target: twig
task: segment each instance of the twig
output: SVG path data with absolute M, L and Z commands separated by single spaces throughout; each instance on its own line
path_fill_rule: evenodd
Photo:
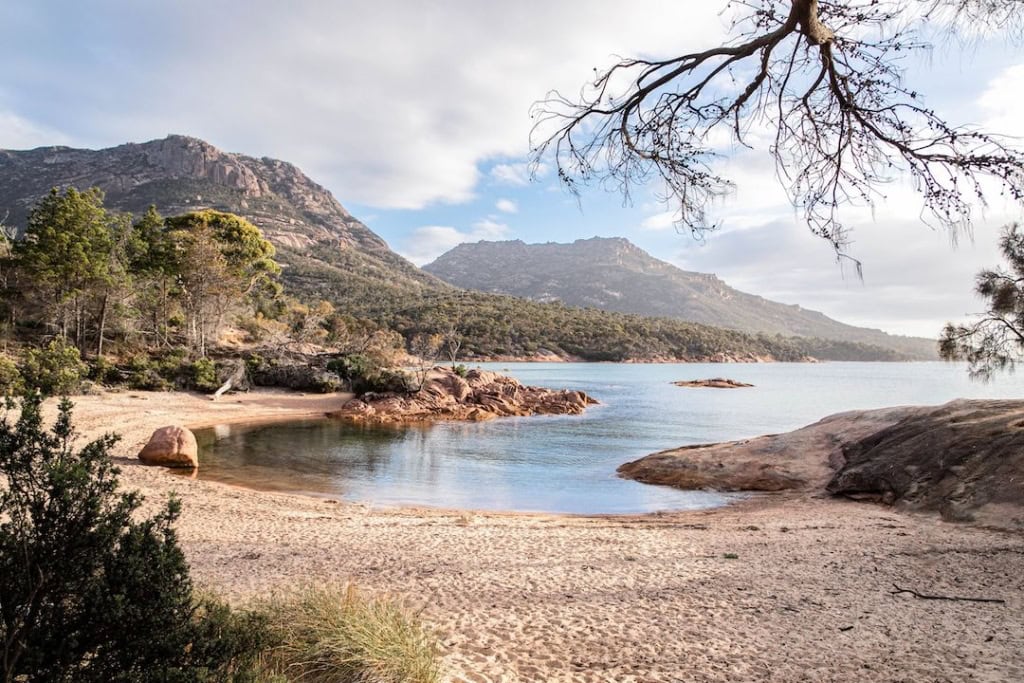
M 979 598 L 952 596 L 922 594 L 914 590 L 902 588 L 895 584 L 892 585 L 897 589 L 889 592 L 894 595 L 904 593 L 908 593 L 919 599 L 928 600 L 935 600 L 958 601 L 968 602 L 989 603 L 1005 604 L 1005 600 L 994 598 Z

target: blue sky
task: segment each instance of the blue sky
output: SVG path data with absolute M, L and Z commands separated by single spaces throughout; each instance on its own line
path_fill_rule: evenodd
M 726 228 L 700 242 L 672 230 L 654 191 L 637 193 L 631 206 L 597 187 L 584 193 L 579 204 L 547 173 L 531 183 L 524 174 L 532 103 L 553 88 L 574 92 L 595 68 L 611 64 L 614 55 L 666 55 L 715 43 L 726 31 L 720 3 L 672 0 L 523 2 L 272 2 L 268 0 L 154 3 L 120 0 L 81 2 L 8 0 L 0 8 L 6 38 L 0 46 L 0 148 L 20 149 L 55 144 L 97 148 L 180 133 L 203 138 L 224 150 L 290 160 L 332 191 L 344 205 L 408 258 L 422 264 L 461 241 L 496 238 L 562 242 L 597 235 L 627 237 L 656 256 L 690 270 L 713 272 L 742 290 L 821 311 L 840 320 L 898 332 L 934 336 L 943 322 L 979 310 L 970 292 L 975 271 L 996 261 L 995 239 L 999 225 L 1019 217 L 1019 208 L 993 203 L 954 251 L 948 235 L 928 229 L 919 219 L 920 202 L 909 188 L 896 183 L 874 213 L 854 208 L 844 216 L 853 229 L 852 253 L 865 263 L 863 282 L 837 265 L 829 246 L 812 237 L 789 206 L 766 154 L 740 150 L 724 165 L 739 187 L 713 211 Z M 1015 47 L 975 36 L 966 49 L 954 38 L 938 46 L 929 58 L 908 63 L 908 80 L 929 97 L 928 103 L 957 123 L 985 125 L 1024 137 L 1024 58 Z

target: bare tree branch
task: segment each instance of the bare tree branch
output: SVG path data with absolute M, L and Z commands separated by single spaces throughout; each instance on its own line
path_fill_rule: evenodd
M 724 45 L 661 60 L 626 58 L 601 73 L 573 99 L 555 91 L 534 105 L 532 147 L 536 165 L 553 156 L 560 180 L 574 193 L 592 183 L 619 190 L 628 202 L 634 186 L 659 182 L 678 211 L 678 225 L 699 235 L 717 226 L 708 218 L 707 204 L 731 189 L 730 181 L 715 171 L 725 133 L 731 142 L 747 146 L 754 125 L 774 133 L 770 149 L 780 178 L 814 234 L 828 240 L 841 255 L 848 238 L 837 211 L 846 204 L 874 206 L 887 182 L 908 173 L 923 200 L 925 212 L 938 224 L 954 231 L 970 227 L 973 207 L 984 204 L 988 177 L 1010 199 L 1024 205 L 1024 154 L 1000 136 L 950 124 L 925 104 L 923 96 L 903 82 L 904 58 L 931 48 L 928 38 L 938 31 L 956 31 L 966 24 L 1019 38 L 1024 20 L 1024 2 L 1014 0 L 731 0 L 726 8 L 735 12 L 734 40 Z

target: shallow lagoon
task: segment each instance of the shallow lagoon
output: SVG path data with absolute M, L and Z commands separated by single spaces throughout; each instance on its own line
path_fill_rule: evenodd
M 670 364 L 500 363 L 481 366 L 517 377 L 522 383 L 583 390 L 602 402 L 582 416 L 547 416 L 503 419 L 482 423 L 442 423 L 432 426 L 372 427 L 321 419 L 245 427 L 227 426 L 200 432 L 201 478 L 264 489 L 291 491 L 387 506 L 406 505 L 473 509 L 575 513 L 628 513 L 712 507 L 728 501 L 728 496 L 646 485 L 618 478 L 614 470 L 622 463 L 659 450 L 682 445 L 735 439 L 794 429 L 838 411 L 910 404 L 939 404 L 958 397 L 1024 397 L 1024 377 L 1006 375 L 987 385 L 969 382 L 963 366 L 938 363 L 711 364 Z M 734 389 L 679 388 L 672 381 L 720 376 L 751 383 L 754 388 Z

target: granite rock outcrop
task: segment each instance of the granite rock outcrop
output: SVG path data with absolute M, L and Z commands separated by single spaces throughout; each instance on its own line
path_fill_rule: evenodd
M 618 467 L 619 475 L 647 483 L 668 485 L 686 489 L 711 489 L 723 491 L 799 491 L 813 495 L 832 495 L 868 500 L 909 509 L 938 512 L 948 520 L 975 520 L 998 526 L 1024 527 L 1024 401 L 1014 400 L 958 400 L 939 406 L 912 406 L 840 413 L 791 432 L 726 443 L 688 446 L 656 453 Z
M 353 400 L 330 416 L 360 421 L 379 423 L 455 420 L 478 421 L 510 416 L 579 414 L 597 402 L 582 391 L 550 389 L 524 385 L 515 379 L 494 372 L 477 369 L 468 370 L 463 377 L 452 369 L 438 366 L 426 371 L 419 391 L 407 393 L 370 393 Z

